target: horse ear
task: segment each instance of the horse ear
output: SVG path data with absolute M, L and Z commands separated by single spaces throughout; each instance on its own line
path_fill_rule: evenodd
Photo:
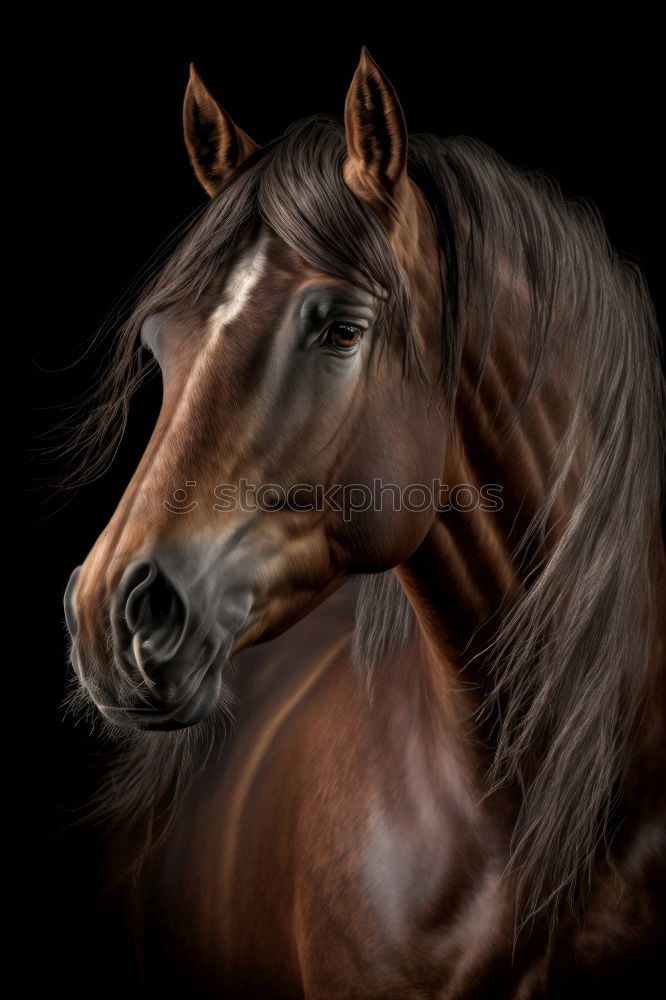
M 381 217 L 391 219 L 391 206 L 398 200 L 400 189 L 406 179 L 408 137 L 404 115 L 394 87 L 376 64 L 365 46 L 363 46 L 359 63 L 347 94 L 344 117 L 348 155 L 343 167 L 344 180 L 357 196 L 368 203 Z
M 220 107 L 204 85 L 195 68 L 191 64 L 189 81 L 184 100 L 183 117 L 185 142 L 197 178 L 210 196 L 214 197 L 222 184 L 226 182 L 246 159 L 261 147 L 236 125 L 228 114 Z

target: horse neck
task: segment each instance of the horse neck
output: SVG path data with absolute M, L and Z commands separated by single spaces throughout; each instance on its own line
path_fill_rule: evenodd
M 480 496 L 489 483 L 501 487 L 501 509 L 489 510 L 478 504 L 470 510 L 450 509 L 437 512 L 427 536 L 414 554 L 395 571 L 411 605 L 426 652 L 420 667 L 430 673 L 433 701 L 448 702 L 447 717 L 451 717 L 452 692 L 461 691 L 459 719 L 467 712 L 488 706 L 486 668 L 482 654 L 501 625 L 502 619 L 562 534 L 577 493 L 582 462 L 574 456 L 560 493 L 549 508 L 541 532 L 529 533 L 548 498 L 555 452 L 568 431 L 573 404 L 561 373 L 543 377 L 525 404 L 523 395 L 530 381 L 530 364 L 518 346 L 522 338 L 511 325 L 516 316 L 499 298 L 493 341 L 486 356 L 478 338 L 471 337 L 463 353 L 456 400 L 454 428 L 442 480 L 450 489 L 459 484 L 470 484 Z M 663 779 L 666 732 L 666 665 L 665 661 L 666 605 L 663 601 L 666 562 L 661 530 L 654 532 L 654 564 L 659 620 L 650 660 L 644 710 L 637 715 L 628 738 L 634 756 L 626 774 L 626 788 L 637 789 Z M 499 720 L 483 716 L 491 732 Z M 442 686 L 442 675 L 451 682 Z
M 455 411 L 455 422 L 442 479 L 452 501 L 458 486 L 470 486 L 471 509 L 462 509 L 453 502 L 438 512 L 422 545 L 396 572 L 433 647 L 448 655 L 470 649 L 470 641 L 486 639 L 490 625 L 518 594 L 531 562 L 538 555 L 533 546 L 517 548 L 545 500 L 551 460 L 566 423 L 566 395 L 551 383 L 543 385 L 518 412 L 529 374 L 527 363 L 516 348 L 511 330 L 499 327 L 492 348 L 482 365 L 479 346 L 468 346 L 463 355 Z M 556 532 L 555 526 L 567 501 L 562 495 L 551 514 L 551 542 Z M 488 503 L 489 486 L 500 503 Z

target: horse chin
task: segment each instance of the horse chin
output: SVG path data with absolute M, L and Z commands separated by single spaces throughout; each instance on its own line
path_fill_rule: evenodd
M 160 722 L 151 721 L 139 727 L 143 729 L 165 731 L 183 729 L 198 725 L 211 715 L 218 703 L 220 695 L 222 676 L 222 671 L 218 666 L 209 670 L 200 686 L 190 700 L 172 716 Z

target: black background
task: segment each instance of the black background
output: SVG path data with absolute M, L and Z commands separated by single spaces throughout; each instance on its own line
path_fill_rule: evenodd
M 583 24 L 578 16 L 563 13 L 544 22 L 488 20 L 485 14 L 453 17 L 444 7 L 438 10 L 439 24 L 414 20 L 415 10 L 400 11 L 400 24 L 344 23 L 339 12 L 312 7 L 307 14 L 286 11 L 269 21 L 258 9 L 242 24 L 225 18 L 177 23 L 167 41 L 162 24 L 140 34 L 128 14 L 99 13 L 95 26 L 61 16 L 40 22 L 39 40 L 27 46 L 16 91 L 23 111 L 23 130 L 18 138 L 19 167 L 30 180 L 26 203 L 36 209 L 29 234 L 36 277 L 29 310 L 27 374 L 35 409 L 30 426 L 29 573 L 24 594 L 29 614 L 19 662 L 6 668 L 18 672 L 31 703 L 31 724 L 22 730 L 15 760 L 27 762 L 18 779 L 34 841 L 25 871 L 38 877 L 21 883 L 27 913 L 20 927 L 33 957 L 23 968 L 29 984 L 44 979 L 72 995 L 104 996 L 116 982 L 128 987 L 120 959 L 114 959 L 114 930 L 94 897 L 90 837 L 67 827 L 95 780 L 94 739 L 62 716 L 66 670 L 61 598 L 71 567 L 81 562 L 110 516 L 148 438 L 159 401 L 158 385 L 149 385 L 134 407 L 131 430 L 110 474 L 69 498 L 52 485 L 61 468 L 42 462 L 43 439 L 35 436 L 64 416 L 59 408 L 91 386 L 109 344 L 75 363 L 102 320 L 163 240 L 205 199 L 189 168 L 181 135 L 181 108 L 190 59 L 233 118 L 260 143 L 274 137 L 295 119 L 321 111 L 339 115 L 363 43 L 397 87 L 411 131 L 476 135 L 517 165 L 542 169 L 559 181 L 567 194 L 586 196 L 598 204 L 615 247 L 642 263 L 659 312 L 663 316 L 661 185 L 663 180 L 655 25 L 634 15 L 614 23 L 606 12 L 603 24 Z

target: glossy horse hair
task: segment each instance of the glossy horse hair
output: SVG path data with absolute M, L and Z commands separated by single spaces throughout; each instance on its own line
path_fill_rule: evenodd
M 400 650 L 405 644 L 414 626 L 414 617 L 408 600 L 394 573 L 390 571 L 362 576 L 357 581 L 355 597 L 355 625 L 352 649 L 352 656 L 355 667 L 366 679 L 368 691 L 372 690 L 375 666 L 380 666 L 383 660 Z
M 581 201 L 567 201 L 549 178 L 517 170 L 477 140 L 411 135 L 409 172 L 428 200 L 439 235 L 445 312 L 441 339 L 441 393 L 453 417 L 470 302 L 485 318 L 479 376 L 492 345 L 495 301 L 502 266 L 528 289 L 530 326 L 519 334 L 530 372 L 524 403 L 555 373 L 567 379 L 572 407 L 569 425 L 553 458 L 547 494 L 519 548 L 547 536 L 556 501 L 576 459 L 581 467 L 578 489 L 560 533 L 528 570 L 521 595 L 510 607 L 499 609 L 495 637 L 475 658 L 482 660 L 488 681 L 482 714 L 494 722 L 494 759 L 488 779 L 489 791 L 509 781 L 523 788 L 522 807 L 515 827 L 509 869 L 517 881 L 518 911 L 524 920 L 543 907 L 553 915 L 565 895 L 574 902 L 605 836 L 645 690 L 655 608 L 649 544 L 657 528 L 660 499 L 664 393 L 658 355 L 658 330 L 639 268 L 615 254 L 595 209 Z M 93 401 L 90 416 L 71 439 L 87 478 L 102 472 L 123 433 L 131 394 L 147 371 L 138 348 L 138 332 L 147 314 L 195 299 L 258 217 L 314 265 L 366 287 L 391 289 L 383 315 L 385 336 L 404 328 L 406 366 L 418 359 L 409 332 L 412 305 L 383 228 L 342 182 L 340 169 L 346 150 L 343 126 L 333 118 L 320 116 L 300 121 L 250 159 L 209 207 L 145 293 L 121 333 L 115 366 Z M 155 801 L 155 793 L 206 745 L 199 735 L 136 735 L 101 808 L 126 814 Z M 359 670 L 375 675 L 376 696 L 381 696 L 381 664 L 409 630 L 411 614 L 404 594 L 390 573 L 364 577 L 359 586 L 354 653 Z

